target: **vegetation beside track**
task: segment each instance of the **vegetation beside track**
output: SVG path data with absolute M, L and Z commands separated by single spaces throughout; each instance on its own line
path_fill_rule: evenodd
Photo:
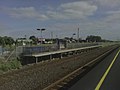
M 7 62 L 1 61 L 0 62 L 0 74 L 1 74 L 8 71 L 15 69 L 19 69 L 21 66 L 20 60 L 19 62 L 17 59 L 13 59 L 15 60 L 11 60 Z

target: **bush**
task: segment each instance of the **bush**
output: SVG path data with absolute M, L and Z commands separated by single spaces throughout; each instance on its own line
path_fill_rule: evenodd
M 9 67 L 5 64 L 2 63 L 0 66 L 0 70 L 4 71 L 5 72 L 9 70 Z
M 21 65 L 20 61 L 19 61 L 15 59 L 13 60 L 12 60 L 9 62 L 1 62 L 0 65 L 0 71 L 6 72 L 7 71 L 11 70 L 12 69 L 18 69 L 22 66 Z
M 18 69 L 22 66 L 21 65 L 20 61 L 19 61 L 15 59 L 16 60 L 12 60 L 10 63 L 11 67 L 11 69 Z

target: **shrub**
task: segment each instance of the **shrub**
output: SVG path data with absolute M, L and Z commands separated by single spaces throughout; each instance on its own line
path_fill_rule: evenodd
M 15 59 L 16 60 L 12 60 L 10 63 L 11 67 L 11 69 L 18 69 L 22 66 L 21 65 L 20 61 L 19 61 Z
M 8 62 L 0 62 L 0 71 L 1 71 L 5 72 L 10 70 L 13 69 L 19 69 L 21 66 L 20 60 L 19 62 L 17 59 L 13 59 L 15 60 L 12 60 Z

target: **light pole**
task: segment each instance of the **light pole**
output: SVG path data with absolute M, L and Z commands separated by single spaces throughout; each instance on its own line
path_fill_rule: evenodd
M 46 30 L 47 29 L 41 28 L 43 29 L 38 29 L 36 30 L 41 31 L 41 43 L 42 45 L 42 40 L 43 36 L 42 38 L 42 32 Z

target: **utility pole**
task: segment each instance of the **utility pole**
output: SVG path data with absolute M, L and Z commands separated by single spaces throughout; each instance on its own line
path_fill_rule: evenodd
M 79 41 L 79 29 L 78 27 L 77 37 L 78 39 L 78 43 Z
M 51 41 L 53 38 L 53 32 L 51 32 Z

